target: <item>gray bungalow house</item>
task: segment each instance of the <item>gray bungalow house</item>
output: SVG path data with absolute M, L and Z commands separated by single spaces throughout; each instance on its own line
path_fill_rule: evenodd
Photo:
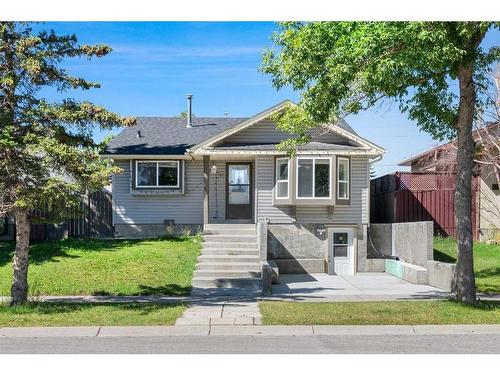
M 102 156 L 111 158 L 124 171 L 112 178 L 113 220 L 116 237 L 146 237 L 163 235 L 170 231 L 203 231 L 204 244 L 193 282 L 194 286 L 221 286 L 221 280 L 260 278 L 259 261 L 274 260 L 282 273 L 313 272 L 327 272 L 333 274 L 352 274 L 366 270 L 367 228 L 369 221 L 369 180 L 370 162 L 382 156 L 384 149 L 361 137 L 345 122 L 320 126 L 312 132 L 311 142 L 299 148 L 296 157 L 289 158 L 275 146 L 291 135 L 279 131 L 270 119 L 273 114 L 282 110 L 289 101 L 282 102 L 249 118 L 208 118 L 191 116 L 191 96 L 188 95 L 188 118 L 156 117 L 137 118 L 137 126 L 126 128 L 108 144 Z

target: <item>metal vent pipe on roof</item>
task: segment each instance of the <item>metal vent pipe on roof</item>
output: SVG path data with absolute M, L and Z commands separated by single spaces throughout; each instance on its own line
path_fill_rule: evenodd
M 187 99 L 187 122 L 186 126 L 187 128 L 191 128 L 192 126 L 192 99 L 193 95 L 192 94 L 188 94 L 186 95 Z

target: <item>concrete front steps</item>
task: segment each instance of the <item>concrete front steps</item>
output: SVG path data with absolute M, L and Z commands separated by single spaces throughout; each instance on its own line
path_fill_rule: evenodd
M 203 244 L 192 282 L 192 295 L 206 296 L 211 295 L 217 296 L 226 295 L 256 295 L 261 293 L 261 283 L 260 260 L 257 245 L 255 224 L 210 224 L 205 226 L 203 236 Z

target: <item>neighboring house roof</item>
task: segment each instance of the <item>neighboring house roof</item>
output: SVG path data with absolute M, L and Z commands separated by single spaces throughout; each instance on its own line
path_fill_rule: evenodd
M 119 135 L 110 141 L 102 154 L 107 155 L 123 154 L 140 155 L 180 155 L 184 154 L 187 149 L 246 120 L 246 118 L 193 117 L 192 121 L 193 125 L 190 129 L 186 127 L 186 118 L 180 117 L 138 117 L 136 126 L 124 128 Z M 138 131 L 140 134 L 140 139 L 138 136 Z
M 220 150 L 249 152 L 262 151 L 276 151 L 276 144 L 220 145 L 220 141 L 269 117 L 278 111 L 284 109 L 286 105 L 293 104 L 290 100 L 286 100 L 249 118 L 241 118 L 193 117 L 191 128 L 186 127 L 187 118 L 179 117 L 137 117 L 137 125 L 125 129 L 116 137 L 109 142 L 102 154 L 110 156 L 126 155 L 183 155 L 187 152 L 202 154 L 207 151 Z M 336 124 L 325 125 L 329 131 L 336 133 L 360 145 L 355 146 L 332 144 L 312 141 L 306 145 L 300 146 L 299 151 L 314 151 L 357 150 L 362 149 L 373 154 L 383 154 L 385 150 L 359 136 L 345 121 L 341 120 Z
M 439 145 L 416 155 L 402 161 L 397 166 L 410 166 L 417 163 L 423 159 L 429 159 L 431 156 L 436 158 L 440 156 L 441 152 L 446 151 L 450 148 L 453 148 L 453 146 L 458 140 L 454 139 L 447 143 Z M 478 130 L 473 131 L 472 136 L 476 141 L 479 137 L 479 130 L 484 131 L 490 131 L 492 130 L 497 131 L 497 128 L 500 127 L 500 123 L 492 123 L 487 126 Z
M 446 143 L 448 144 L 443 144 L 435 147 L 429 150 L 423 152 L 405 160 L 404 160 L 397 165 L 399 166 L 410 166 L 414 164 L 423 158 L 427 158 L 434 154 L 445 150 L 449 147 L 450 143 Z

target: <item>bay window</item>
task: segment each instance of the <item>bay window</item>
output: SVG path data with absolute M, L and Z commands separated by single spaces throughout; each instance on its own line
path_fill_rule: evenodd
M 276 199 L 289 199 L 289 158 L 277 158 L 276 161 Z
M 179 188 L 180 173 L 179 160 L 175 160 L 173 161 L 137 161 L 136 166 L 136 186 L 143 188 L 156 188 L 160 187 L 171 188 Z
M 350 167 L 349 165 L 350 159 L 344 158 L 339 157 L 337 165 L 337 199 L 344 200 L 349 200 L 349 194 L 350 190 L 349 181 Z
M 331 158 L 302 157 L 298 157 L 297 160 L 297 173 L 296 173 L 297 198 L 321 199 L 323 198 L 331 198 Z

